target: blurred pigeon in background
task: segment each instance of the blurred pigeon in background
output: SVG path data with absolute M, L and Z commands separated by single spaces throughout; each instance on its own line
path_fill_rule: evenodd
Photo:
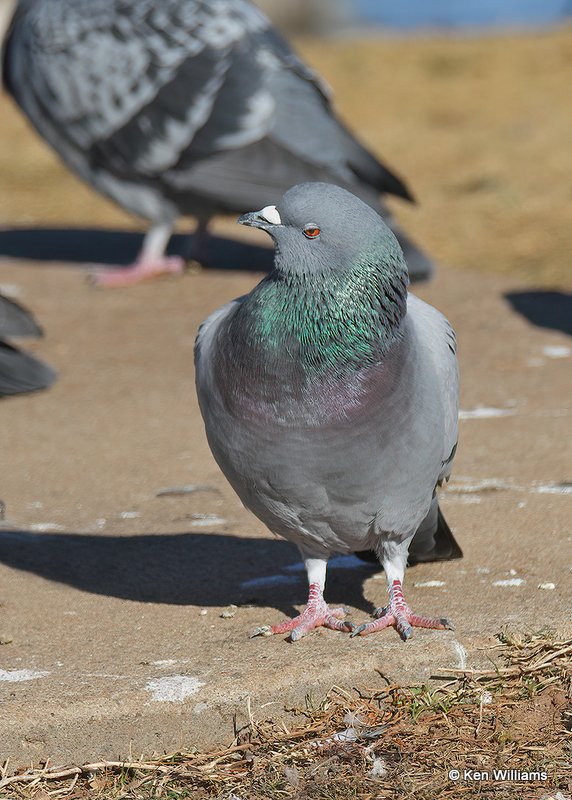
M 200 244 L 209 219 L 217 213 L 235 214 L 270 203 L 295 183 L 318 180 L 343 185 L 377 210 L 394 230 L 406 255 L 412 280 L 428 278 L 433 264 L 395 224 L 379 195 L 390 194 L 412 200 L 407 186 L 356 140 L 334 113 L 328 91 L 318 76 L 303 63 L 260 10 L 247 0 L 20 0 L 4 42 L 3 83 L 37 130 L 73 171 L 105 196 L 151 223 L 138 259 L 131 268 L 100 273 L 96 281 L 104 285 L 124 285 L 163 272 L 180 272 L 185 264 L 181 257 L 166 257 L 165 251 L 177 217 L 190 214 L 199 220 L 193 241 L 194 257 L 201 261 Z
M 375 211 L 342 188 L 322 183 L 307 183 L 290 189 L 278 204 L 241 217 L 239 222 L 268 231 L 276 246 L 274 270 L 248 294 L 213 313 L 200 328 L 196 344 L 196 386 L 208 440 L 215 459 L 246 507 L 255 513 L 271 531 L 299 545 L 311 585 L 306 610 L 293 620 L 255 631 L 264 634 L 291 632 L 293 641 L 321 624 L 337 630 L 352 630 L 341 609 L 330 610 L 323 598 L 327 561 L 330 554 L 375 550 L 388 580 L 389 605 L 377 612 L 378 618 L 353 630 L 353 635 L 366 634 L 393 625 L 406 640 L 414 627 L 449 628 L 447 619 L 432 619 L 414 614 L 403 600 L 402 584 L 407 560 L 458 559 L 462 554 L 439 509 L 435 488 L 450 476 L 457 440 L 458 386 L 455 334 L 446 319 L 436 310 L 407 292 L 407 268 L 397 240 Z
M 49 366 L 38 359 L 18 349 L 3 340 L 7 337 L 39 337 L 43 335 L 42 331 L 30 313 L 16 302 L 0 295 L 0 397 L 5 396 L 31 392 L 49 387 L 56 380 L 56 372 Z

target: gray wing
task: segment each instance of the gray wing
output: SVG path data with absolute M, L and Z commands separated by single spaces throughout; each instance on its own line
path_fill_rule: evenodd
M 183 213 L 197 213 L 197 198 L 212 202 L 213 210 L 243 211 L 277 196 L 298 180 L 328 180 L 348 184 L 375 204 L 379 190 L 409 196 L 407 188 L 356 141 L 334 115 L 322 84 L 248 0 L 99 0 L 22 0 L 5 41 L 4 83 L 43 136 L 80 175 L 124 205 L 142 214 L 135 191 L 118 196 L 116 184 L 100 176 L 105 172 L 115 180 L 150 186 Z
M 422 301 L 414 295 L 409 294 L 407 315 L 416 330 L 422 357 L 430 359 L 436 372 L 439 397 L 435 398 L 442 406 L 444 414 L 444 434 L 442 454 L 442 467 L 439 477 L 439 482 L 447 480 L 450 476 L 458 438 L 459 374 L 458 370 L 456 337 L 453 328 L 445 317 L 433 307 Z

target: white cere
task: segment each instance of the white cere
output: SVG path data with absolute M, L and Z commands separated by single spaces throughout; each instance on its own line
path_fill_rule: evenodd
M 281 218 L 276 206 L 266 206 L 260 211 L 260 215 L 265 219 L 271 224 L 276 225 L 281 225 Z

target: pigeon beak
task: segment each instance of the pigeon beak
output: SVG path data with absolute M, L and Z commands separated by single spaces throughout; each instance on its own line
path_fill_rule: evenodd
M 263 230 L 266 230 L 272 226 L 281 225 L 281 218 L 276 206 L 267 206 L 258 212 L 249 212 L 239 217 L 238 224 L 259 228 Z

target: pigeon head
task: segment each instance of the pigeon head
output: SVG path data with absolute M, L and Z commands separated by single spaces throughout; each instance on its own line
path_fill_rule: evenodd
M 265 230 L 275 241 L 274 268 L 243 301 L 229 324 L 229 339 L 252 353 L 246 360 L 273 371 L 278 363 L 282 376 L 286 368 L 299 369 L 311 381 L 319 374 L 341 375 L 346 369 L 354 372 L 378 363 L 399 337 L 401 323 L 406 313 L 408 275 L 403 255 L 395 237 L 376 212 L 348 191 L 327 183 L 304 183 L 289 189 L 277 205 L 243 215 L 238 222 Z M 292 362 L 291 353 L 298 354 Z
M 394 235 L 375 211 L 351 193 L 335 185 L 315 182 L 297 185 L 288 190 L 276 206 L 268 206 L 257 212 L 248 213 L 239 218 L 238 223 L 264 230 L 274 239 L 276 247 L 275 268 L 283 273 L 309 276 L 317 274 L 337 273 L 354 270 L 361 264 L 377 264 L 381 270 L 394 274 L 395 278 L 406 278 L 407 270 L 400 247 Z

